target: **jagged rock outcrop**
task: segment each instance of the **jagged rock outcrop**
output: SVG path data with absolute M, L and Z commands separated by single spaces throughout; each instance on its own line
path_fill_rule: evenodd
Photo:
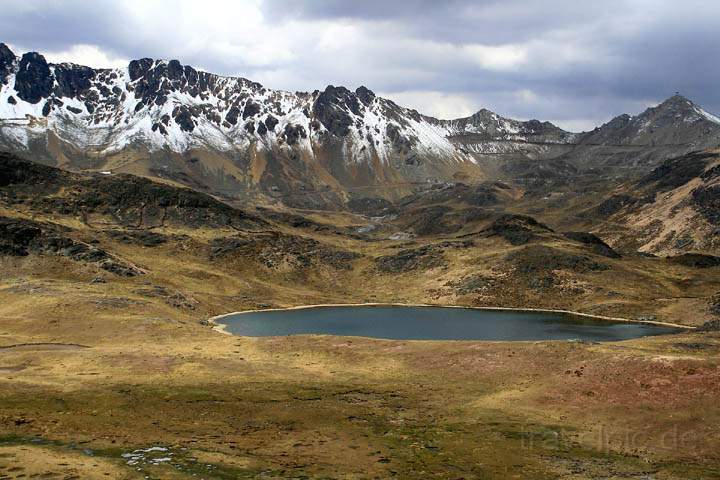
M 14 53 L 10 50 L 8 46 L 3 43 L 0 43 L 0 84 L 5 84 L 7 76 L 14 71 L 16 59 Z

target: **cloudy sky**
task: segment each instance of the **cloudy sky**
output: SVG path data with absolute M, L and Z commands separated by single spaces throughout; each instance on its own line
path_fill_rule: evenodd
M 550 120 L 569 130 L 590 129 L 620 113 L 636 113 L 678 91 L 715 113 L 720 112 L 720 2 L 716 0 L 347 0 L 32 0 L 1 0 L 0 38 L 17 52 L 40 51 L 52 61 L 67 61 L 94 66 L 125 66 L 132 57 L 174 58 L 211 72 L 247 77 L 273 88 L 296 90 L 322 89 L 326 85 L 365 86 L 402 104 L 442 118 L 466 116 L 483 107 L 514 118 Z

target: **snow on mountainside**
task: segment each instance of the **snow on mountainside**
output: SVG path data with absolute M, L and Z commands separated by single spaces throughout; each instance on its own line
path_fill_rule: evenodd
M 166 148 L 180 153 L 192 147 L 211 148 L 221 151 L 248 148 L 252 142 L 261 147 L 282 144 L 312 151 L 313 145 L 332 138 L 342 138 L 346 155 L 350 161 L 369 160 L 376 156 L 383 162 L 394 156 L 422 155 L 462 161 L 468 156 L 456 148 L 447 137 L 467 133 L 480 134 L 487 140 L 525 141 L 534 139 L 567 142 L 575 137 L 548 123 L 510 121 L 484 109 L 466 120 L 441 121 L 401 107 L 363 87 L 352 92 L 342 87 L 329 86 L 323 92 L 293 93 L 268 89 L 247 79 L 218 76 L 181 65 L 177 60 L 167 61 L 144 59 L 131 61 L 127 69 L 94 69 L 72 64 L 48 64 L 42 55 L 30 52 L 18 58 L 4 45 L 0 45 L 2 89 L 0 93 L 0 116 L 4 135 L 22 147 L 34 136 L 43 136 L 48 129 L 77 148 L 105 154 L 121 150 L 129 145 L 140 143 L 153 150 Z
M 194 69 L 175 60 L 139 59 L 120 69 L 96 69 L 68 63 L 49 64 L 41 54 L 30 52 L 18 57 L 5 45 L 0 43 L 0 147 L 35 161 L 74 170 L 117 171 L 166 179 L 211 193 L 242 200 L 261 195 L 301 207 L 335 206 L 355 195 L 398 197 L 412 192 L 416 185 L 446 181 L 513 180 L 541 176 L 536 182 L 547 182 L 561 164 L 563 183 L 567 173 L 642 167 L 694 150 L 720 145 L 720 120 L 679 95 L 637 116 L 622 115 L 589 133 L 566 132 L 549 122 L 512 120 L 483 109 L 469 117 L 451 120 L 438 120 L 379 97 L 363 86 L 354 91 L 332 86 L 309 93 L 273 90 L 244 78 L 220 76 Z

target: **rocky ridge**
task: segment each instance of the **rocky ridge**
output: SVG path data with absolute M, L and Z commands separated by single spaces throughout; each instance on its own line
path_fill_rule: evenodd
M 312 92 L 289 92 L 271 89 L 245 78 L 221 76 L 199 70 L 175 60 L 138 59 L 130 61 L 127 68 L 96 69 L 69 63 L 50 64 L 40 53 L 30 52 L 19 56 L 0 43 L 0 148 L 39 162 L 72 170 L 122 172 L 173 181 L 206 192 L 240 200 L 262 198 L 300 208 L 336 208 L 359 196 L 398 200 L 425 185 L 454 181 L 500 180 L 522 184 L 543 194 L 546 189 L 589 175 L 625 176 L 633 167 L 655 167 L 662 160 L 720 144 L 720 119 L 678 94 L 637 116 L 622 115 L 589 133 L 570 133 L 548 122 L 511 120 L 485 109 L 465 118 L 443 121 L 400 106 L 362 86 L 354 90 L 332 85 Z

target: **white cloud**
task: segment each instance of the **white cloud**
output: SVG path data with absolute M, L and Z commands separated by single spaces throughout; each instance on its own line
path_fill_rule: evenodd
M 516 90 L 515 95 L 519 101 L 523 103 L 532 105 L 537 104 L 541 101 L 540 97 L 533 91 L 529 89 L 521 89 L 517 91 Z
M 590 131 L 599 126 L 598 119 L 594 118 L 574 118 L 570 119 L 547 120 L 567 131 L 574 132 L 581 132 Z
M 402 106 L 415 109 L 424 114 L 436 117 L 442 119 L 450 119 L 469 116 L 476 112 L 479 108 L 473 99 L 461 94 L 451 94 L 438 91 L 402 91 L 404 92 L 386 93 L 378 93 L 382 96 L 390 99 Z
M 519 45 L 502 45 L 498 46 L 476 45 L 466 45 L 462 47 L 462 51 L 469 56 L 470 59 L 485 69 L 499 71 L 516 69 L 527 62 L 527 49 Z
M 111 57 L 99 47 L 95 45 L 80 44 L 72 46 L 69 50 L 55 52 L 43 52 L 47 60 L 52 63 L 59 63 L 68 62 L 98 68 L 122 68 L 128 65 L 129 60 L 124 58 Z
M 335 52 L 347 49 L 355 45 L 362 40 L 358 27 L 344 23 L 340 24 L 328 23 L 323 29 L 316 46 L 317 50 L 323 52 Z

